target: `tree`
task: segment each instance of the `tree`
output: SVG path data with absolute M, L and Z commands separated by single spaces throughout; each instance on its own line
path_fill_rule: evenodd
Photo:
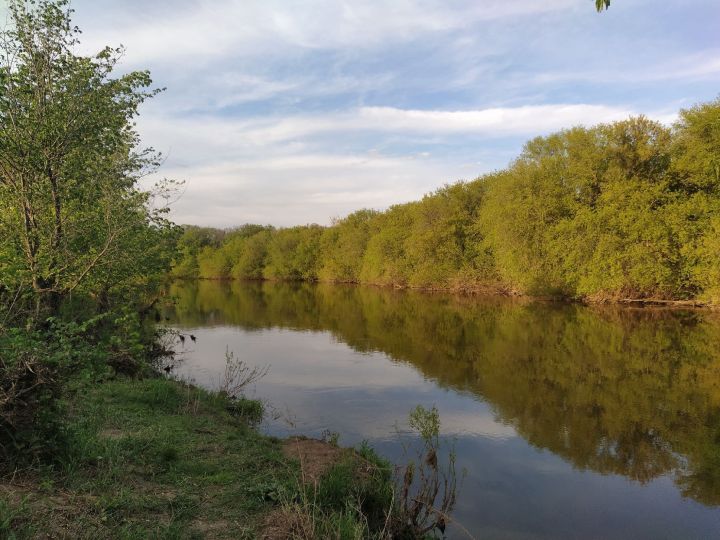
M 371 222 L 379 213 L 372 210 L 361 210 L 353 213 L 343 219 L 335 220 L 332 226 L 324 230 L 321 239 L 321 247 L 320 252 L 321 262 L 319 274 L 320 279 L 327 281 L 344 282 L 358 282 L 363 256 L 369 239 Z
M 155 95 L 148 71 L 137 71 L 114 78 L 113 73 L 122 49 L 105 48 L 93 57 L 76 56 L 72 48 L 78 44 L 79 28 L 72 26 L 68 0 L 13 0 L 9 2 L 10 27 L 0 34 L 0 233 L 5 240 L 0 251 L 0 288 L 21 289 L 34 298 L 36 317 L 42 310 L 54 314 L 65 296 L 77 290 L 105 296 L 111 291 L 138 280 L 155 266 L 163 267 L 168 251 L 160 249 L 173 226 L 164 219 L 165 206 L 153 210 L 151 194 L 138 189 L 138 179 L 155 170 L 161 157 L 151 149 L 141 149 L 133 121 L 142 102 Z
M 262 277 L 281 280 L 300 280 L 313 281 L 317 279 L 317 268 L 321 237 L 323 228 L 317 225 L 307 225 L 278 230 L 273 233 L 267 245 L 266 265 Z
M 328 228 L 299 227 L 256 233 L 263 228 L 247 226 L 230 233 L 202 254 L 204 277 L 238 277 L 354 282 L 419 288 L 517 292 L 605 301 L 631 298 L 662 300 L 696 299 L 717 302 L 720 297 L 720 100 L 681 111 L 673 130 L 642 116 L 588 128 L 576 127 L 528 141 L 519 157 L 507 168 L 466 183 L 462 182 L 444 187 L 418 201 L 397 205 L 383 212 L 362 210 L 335 222 Z
M 272 233 L 272 229 L 267 228 L 247 238 L 243 238 L 240 251 L 237 258 L 233 259 L 234 263 L 231 272 L 232 277 L 239 279 L 262 279 L 266 261 L 268 248 Z
M 674 128 L 674 137 L 672 151 L 672 169 L 674 188 L 688 196 L 688 217 L 696 226 L 698 233 L 688 238 L 683 246 L 683 254 L 687 262 L 688 272 L 703 291 L 703 297 L 717 303 L 720 298 L 720 98 L 680 111 L 679 119 Z
M 186 278 L 197 278 L 199 274 L 198 262 L 197 257 L 202 248 L 209 246 L 219 248 L 225 236 L 225 232 L 223 230 L 204 227 L 192 226 L 182 226 L 182 233 L 178 239 L 175 248 L 175 253 L 173 258 L 171 274 L 173 277 Z

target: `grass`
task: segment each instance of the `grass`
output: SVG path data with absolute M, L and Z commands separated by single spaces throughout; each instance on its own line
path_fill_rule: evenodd
M 373 454 L 363 456 L 360 452 L 344 450 L 341 458 L 319 477 L 317 482 L 307 483 L 297 497 L 291 500 L 286 499 L 279 510 L 274 513 L 275 519 L 287 522 L 290 526 L 285 528 L 285 533 L 290 533 L 293 538 L 340 539 L 344 540 L 394 538 L 388 528 L 387 512 L 393 505 L 393 494 L 390 465 Z M 276 534 L 272 539 L 289 537 Z
M 140 380 L 118 379 L 91 386 L 77 385 L 66 400 L 68 453 L 51 467 L 16 472 L 13 477 L 0 481 L 0 538 L 22 539 L 39 537 L 137 539 L 258 538 L 269 513 L 313 497 L 318 532 L 330 526 L 354 532 L 351 536 L 343 534 L 338 538 L 355 538 L 359 526 L 368 528 L 361 514 L 347 510 L 372 500 L 372 517 L 390 492 L 389 474 L 379 472 L 358 476 L 350 459 L 333 466 L 312 489 L 297 480 L 302 477 L 299 462 L 283 452 L 282 441 L 261 434 L 252 427 L 262 413 L 260 405 L 248 400 L 234 400 L 162 378 Z M 358 453 L 350 452 L 358 461 L 366 462 Z

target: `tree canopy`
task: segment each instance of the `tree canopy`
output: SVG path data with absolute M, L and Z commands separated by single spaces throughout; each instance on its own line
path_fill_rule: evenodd
M 148 72 L 139 71 L 113 76 L 122 49 L 105 48 L 90 58 L 74 54 L 80 30 L 73 26 L 67 0 L 30 2 L 13 0 L 8 4 L 11 24 L 0 36 L 0 237 L 5 239 L 0 246 L 0 291 L 17 291 L 36 300 L 36 311 L 56 312 L 63 298 L 77 291 L 104 298 L 129 286 L 136 286 L 163 272 L 168 254 L 162 251 L 172 227 L 164 217 L 164 208 L 154 206 L 153 194 L 139 189 L 138 180 L 157 168 L 161 157 L 151 149 L 142 148 L 133 123 L 141 103 L 157 94 Z
M 634 298 L 720 300 L 720 99 L 680 111 L 678 122 L 671 128 L 642 116 L 592 127 L 575 127 L 527 142 L 521 154 L 507 168 L 471 181 L 448 185 L 416 202 L 394 206 L 383 212 L 361 210 L 327 227 L 310 226 L 287 229 L 262 229 L 260 233 L 206 248 L 197 261 L 207 261 L 198 268 L 192 257 L 177 257 L 175 274 L 207 278 L 297 279 L 368 283 L 422 288 L 488 290 L 603 300 Z M 188 228 L 181 244 L 197 233 Z M 238 261 L 249 256 L 254 262 L 250 267 Z

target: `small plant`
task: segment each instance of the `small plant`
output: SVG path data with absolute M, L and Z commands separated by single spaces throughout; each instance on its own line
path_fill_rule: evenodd
M 264 404 L 259 400 L 249 399 L 240 396 L 240 398 L 232 400 L 226 409 L 234 416 L 242 418 L 251 424 L 258 424 L 262 421 L 264 414 Z
M 270 417 L 275 421 L 282 420 L 290 429 L 295 429 L 297 422 L 297 418 L 295 414 L 294 415 L 286 404 L 283 410 L 276 407 L 274 407 L 271 403 L 267 402 L 264 405 L 268 412 Z
M 322 440 L 333 446 L 338 447 L 339 445 L 340 434 L 338 432 L 327 429 L 322 432 L 321 437 Z
M 284 525 L 283 535 L 290 538 L 303 539 L 330 538 L 359 540 L 369 538 L 380 540 L 389 540 L 394 537 L 384 529 L 386 518 L 392 506 L 392 487 L 390 481 L 390 473 L 384 468 L 380 468 L 373 462 L 367 461 L 358 454 L 350 456 L 334 465 L 316 481 L 299 486 L 297 495 L 283 503 L 278 515 L 283 517 Z M 371 451 L 368 455 L 380 461 Z
M 160 454 L 160 458 L 163 463 L 169 463 L 177 461 L 179 458 L 179 454 L 177 448 L 173 446 L 166 446 L 161 449 Z
M 453 446 L 447 449 L 447 463 L 443 465 L 439 458 L 442 448 L 440 437 L 440 420 L 438 411 L 435 406 L 428 410 L 419 405 L 409 414 L 409 426 L 420 435 L 421 444 L 405 467 L 398 467 L 396 481 L 398 493 L 394 511 L 392 528 L 397 537 L 424 538 L 437 532 L 443 534 L 456 501 L 457 489 L 456 456 Z
M 14 540 L 22 538 L 29 538 L 33 536 L 33 532 L 27 522 L 30 515 L 30 510 L 27 504 L 27 499 L 23 499 L 18 505 L 14 505 L 7 501 L 0 499 L 0 538 L 10 540 Z
M 227 397 L 232 400 L 238 399 L 242 394 L 245 387 L 256 382 L 268 374 L 269 366 L 262 367 L 250 367 L 243 361 L 235 357 L 233 352 L 226 348 L 226 363 L 224 372 L 220 379 L 218 391 Z
M 184 413 L 189 415 L 196 416 L 198 413 L 200 405 L 200 395 L 198 390 L 191 382 L 185 385 L 187 392 L 186 399 L 184 405 Z

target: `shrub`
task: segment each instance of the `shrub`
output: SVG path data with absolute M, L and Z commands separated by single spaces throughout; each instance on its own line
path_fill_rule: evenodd
M 48 350 L 28 336 L 16 334 L 4 340 L 6 345 L 0 349 L 0 469 L 10 467 L 20 462 L 34 462 L 51 457 L 59 445 L 62 434 L 57 403 L 61 388 L 57 366 L 42 359 L 47 357 Z

